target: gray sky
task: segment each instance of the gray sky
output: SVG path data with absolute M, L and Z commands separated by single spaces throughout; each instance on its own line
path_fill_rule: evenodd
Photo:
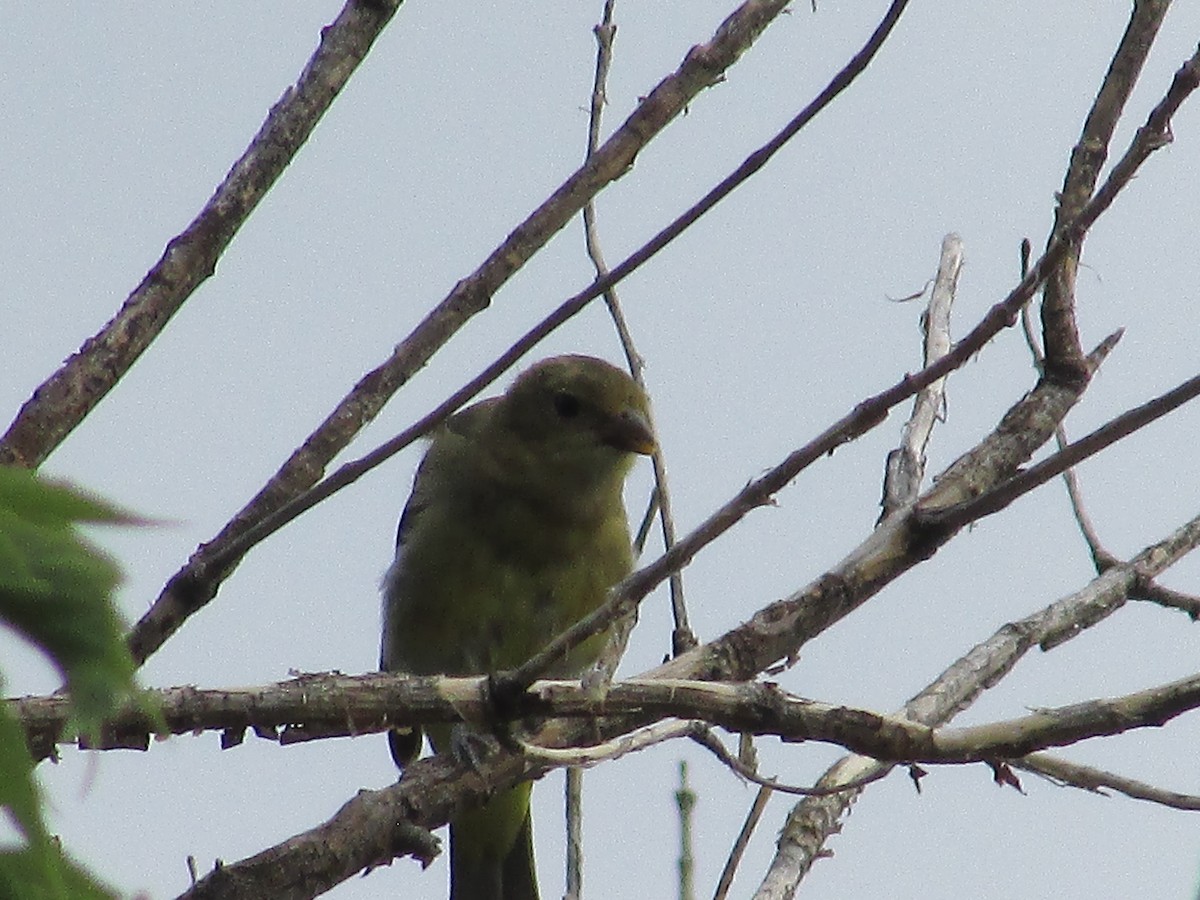
M 200 541 L 210 539 L 350 387 L 580 162 L 601 2 L 527 5 L 411 2 L 406 4 L 306 146 L 202 286 L 132 372 L 44 466 L 171 526 L 97 535 L 128 571 L 120 603 L 133 621 Z M 688 530 L 749 479 L 919 362 L 918 305 L 887 302 L 920 290 L 935 269 L 942 234 L 959 231 L 967 248 L 952 332 L 960 336 L 1015 283 L 1020 238 L 1044 242 L 1066 160 L 1126 20 L 1129 3 L 929 4 L 915 3 L 869 72 L 755 178 L 619 289 L 647 364 L 681 527 Z M 335 3 L 12 5 L 0 41 L 6 136 L 0 138 L 2 418 L 108 318 L 208 197 L 308 56 L 340 5 Z M 902 773 L 869 789 L 801 891 L 825 898 L 1193 897 L 1200 834 L 1190 814 L 1057 788 L 1026 775 L 1024 795 L 994 787 L 985 767 L 933 770 L 918 796 Z M 359 788 L 386 786 L 395 776 L 381 737 L 282 748 L 254 739 L 223 753 L 214 734 L 159 743 L 148 753 L 79 754 L 39 770 L 64 844 L 118 889 L 169 898 L 187 885 L 185 858 L 234 861 L 322 821 Z M 252 552 L 220 594 L 142 669 L 143 685 L 241 686 L 285 679 L 290 670 L 363 672 L 377 664 L 379 583 L 419 450 L 413 447 Z M 1085 584 L 1091 571 L 1060 486 L 1053 485 L 972 529 L 811 645 L 781 684 L 807 697 L 892 710 L 995 628 Z M 1077 291 L 1085 347 L 1122 325 L 1127 333 L 1067 425 L 1077 435 L 1195 374 L 1200 257 L 1196 227 L 1200 121 L 1194 101 L 1174 120 L 1175 144 L 1154 157 L 1089 238 Z M 614 264 L 707 190 L 803 106 L 862 43 L 887 4 L 824 2 L 781 17 L 720 85 L 702 95 L 597 203 L 606 256 Z M 899 437 L 903 414 L 818 465 L 698 559 L 685 575 L 694 627 L 709 640 L 828 569 L 868 533 L 876 513 L 885 454 Z M 753 792 L 691 746 L 666 745 L 587 775 L 589 897 L 673 896 L 676 835 L 672 794 L 681 757 L 697 790 L 697 886 L 708 896 Z M 1180 614 L 1135 604 L 1063 649 L 1032 656 L 961 719 L 970 722 L 1137 689 L 1194 673 L 1200 637 Z M 1112 552 L 1130 556 L 1197 512 L 1196 410 L 1187 408 L 1080 468 L 1091 512 Z M 357 457 L 422 414 L 590 277 L 578 224 L 569 226 L 390 405 L 347 454 Z M 695 0 L 680 5 L 621 3 L 606 122 L 611 129 L 735 4 Z M 948 421 L 934 433 L 930 473 L 969 448 L 1035 380 L 1019 333 L 1010 329 L 950 380 Z M 1191 714 L 1164 728 L 1069 748 L 1063 755 L 1196 794 L 1200 717 Z M 1113 145 L 1120 152 L 1200 36 L 1200 10 L 1181 3 L 1170 15 Z M 334 898 L 445 896 L 445 861 L 425 873 L 407 859 L 336 889 Z M 559 776 L 536 791 L 536 830 L 544 896 L 560 895 Z M 810 783 L 837 754 L 828 748 L 763 743 L 763 771 L 794 783 Z M 610 326 L 594 308 L 547 341 L 534 357 L 570 350 L 620 358 Z M 623 672 L 654 666 L 670 644 L 663 596 L 648 600 Z M 0 634 L 0 655 L 11 692 L 47 692 L 58 683 L 33 653 Z M 735 897 L 756 886 L 790 801 L 775 797 L 744 864 Z M 1187 559 L 1162 581 L 1195 593 L 1200 565 Z M 648 474 L 632 479 L 630 508 L 643 504 Z

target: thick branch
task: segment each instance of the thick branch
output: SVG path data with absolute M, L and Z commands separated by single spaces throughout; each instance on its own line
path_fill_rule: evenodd
M 817 741 L 837 744 L 859 754 L 890 762 L 966 763 L 1013 758 L 1035 751 L 1141 727 L 1158 726 L 1200 705 L 1200 675 L 1113 699 L 1094 700 L 1056 709 L 1043 709 L 1016 719 L 957 729 L 938 729 L 901 715 L 893 716 L 798 698 L 767 682 L 707 682 L 658 678 L 624 680 L 611 686 L 602 698 L 576 681 L 540 682 L 507 711 L 513 720 L 533 715 L 594 720 L 604 717 L 701 720 L 740 734 L 775 735 L 792 742 Z M 338 675 L 316 676 L 252 691 L 199 691 L 187 688 L 164 693 L 169 725 L 174 734 L 253 725 L 259 733 L 283 724 L 339 725 L 351 733 L 380 732 L 395 724 L 490 720 L 494 712 L 487 703 L 486 678 L 419 678 L 374 674 L 352 678 Z M 17 714 L 31 726 L 38 715 L 60 722 L 66 712 L 60 697 L 15 702 Z M 550 753 L 538 758 L 556 765 L 579 764 L 577 757 Z M 125 711 L 124 722 L 149 727 L 149 720 L 135 711 Z

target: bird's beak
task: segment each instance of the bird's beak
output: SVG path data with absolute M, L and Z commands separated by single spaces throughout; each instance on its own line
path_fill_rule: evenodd
M 651 456 L 657 446 L 653 431 L 646 416 L 637 409 L 626 408 L 608 420 L 601 435 L 604 442 L 610 446 L 625 451 Z

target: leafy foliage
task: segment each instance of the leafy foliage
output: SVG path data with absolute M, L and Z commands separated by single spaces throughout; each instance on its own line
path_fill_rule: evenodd
M 104 717 L 133 692 L 135 667 L 122 638 L 122 626 L 110 597 L 121 576 L 115 563 L 81 537 L 76 526 L 80 522 L 136 524 L 139 520 L 106 503 L 63 485 L 50 484 L 24 469 L 0 468 L 0 620 L 40 648 L 62 673 L 70 692 L 75 728 L 81 733 L 95 733 Z M 67 859 L 42 820 L 40 796 L 23 732 L 6 708 L 0 707 L 0 804 L 20 833 L 22 845 L 0 853 L 0 897 L 64 900 L 88 900 L 113 896 Z

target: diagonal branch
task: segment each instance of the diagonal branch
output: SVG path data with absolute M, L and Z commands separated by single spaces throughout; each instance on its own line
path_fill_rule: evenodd
M 951 465 L 916 504 L 884 521 L 847 558 L 802 590 L 759 611 L 750 621 L 712 642 L 680 656 L 663 667 L 663 675 L 731 680 L 750 678 L 782 659 L 790 659 L 801 647 L 949 541 L 966 522 L 950 528 L 924 526 L 920 516 L 990 490 L 1013 474 L 1051 435 L 1087 385 L 1059 386 L 1042 381 L 1006 413 L 994 433 Z M 961 345 L 945 357 L 891 389 L 869 399 L 771 470 L 753 480 L 666 553 L 617 584 L 605 604 L 551 641 L 539 654 L 516 669 L 496 677 L 505 689 L 525 688 L 561 656 L 613 622 L 629 614 L 672 570 L 685 565 L 701 550 L 756 508 L 770 503 L 773 496 L 813 461 L 882 422 L 888 408 L 948 371 L 947 363 L 957 356 Z M 1091 363 L 1097 367 L 1109 348 L 1103 344 L 1094 354 Z
M 1109 788 L 1131 798 L 1143 800 L 1164 806 L 1189 811 L 1200 811 L 1200 797 L 1161 789 L 1137 780 L 1078 763 L 1065 760 L 1051 754 L 1038 752 L 1012 761 L 1014 767 L 1038 774 L 1057 784 L 1066 785 L 1102 794 Z
M 1059 198 L 1051 240 L 1065 236 L 1065 230 L 1078 216 L 1091 197 L 1107 155 L 1110 141 L 1170 4 L 1169 0 L 1137 0 L 1128 25 L 1083 126 L 1081 137 L 1073 150 Z M 1072 380 L 1085 376 L 1082 369 L 1084 362 L 1075 316 L 1075 284 L 1082 239 L 1081 235 L 1071 240 L 1071 247 L 1046 282 L 1041 310 L 1045 351 L 1045 376 L 1058 380 Z
M 960 503 L 927 512 L 921 511 L 918 516 L 922 522 L 941 526 L 972 522 L 1006 508 L 1013 501 L 1136 431 L 1159 419 L 1200 395 L 1200 374 L 1164 394 L 1122 414 L 1084 437 L 1069 444 L 1045 459 L 1019 473 L 985 494 Z
M 975 646 L 903 707 L 904 717 L 929 725 L 943 724 L 971 705 L 987 689 L 997 683 L 1034 647 L 1049 649 L 1078 636 L 1122 607 L 1143 577 L 1156 577 L 1200 544 L 1200 516 L 1195 517 L 1158 542 L 1146 548 L 1128 563 L 1117 563 L 1094 578 L 1087 586 L 1016 622 L 1005 624 L 986 641 Z M 796 886 L 823 852 L 825 841 L 840 830 L 840 823 L 859 794 L 858 789 L 827 797 L 807 798 L 791 810 L 779 840 L 776 854 L 755 896 L 756 900 L 791 897 Z M 816 785 L 825 788 L 860 780 L 890 766 L 859 756 L 846 756 L 827 771 Z
M 56 372 L 33 392 L 0 442 L 0 464 L 38 467 L 119 381 L 191 295 L 215 270 L 216 262 L 254 209 L 283 173 L 399 7 L 402 0 L 363 3 L 349 0 L 335 21 L 322 31 L 320 44 L 294 86 L 287 89 L 241 157 L 191 224 L 169 242 L 162 256 L 127 299 L 116 315 Z

